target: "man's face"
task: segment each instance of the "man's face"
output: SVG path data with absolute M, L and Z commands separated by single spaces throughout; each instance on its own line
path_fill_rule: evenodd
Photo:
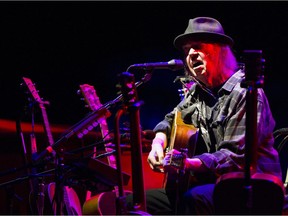
M 193 76 L 204 83 L 208 86 L 211 84 L 211 79 L 217 75 L 217 69 L 219 61 L 220 51 L 221 49 L 219 45 L 214 43 L 206 43 L 195 41 L 187 43 L 182 47 L 182 48 L 186 57 L 186 63 L 191 74 Z

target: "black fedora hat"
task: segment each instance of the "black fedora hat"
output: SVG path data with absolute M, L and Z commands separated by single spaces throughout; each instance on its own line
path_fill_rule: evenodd
M 197 17 L 193 19 L 189 19 L 188 26 L 185 31 L 184 34 L 181 34 L 174 39 L 174 45 L 177 49 L 181 49 L 184 44 L 188 41 L 198 40 L 202 40 L 221 43 L 226 44 L 232 46 L 234 42 L 232 38 L 226 35 L 225 36 L 224 30 L 220 22 L 213 18 L 207 17 Z

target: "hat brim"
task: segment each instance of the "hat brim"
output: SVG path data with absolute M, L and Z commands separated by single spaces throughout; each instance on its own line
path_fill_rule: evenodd
M 233 39 L 227 35 L 214 33 L 204 32 L 193 32 L 195 33 L 182 34 L 178 36 L 174 39 L 174 45 L 177 49 L 181 50 L 183 45 L 188 42 L 193 41 L 202 40 L 200 41 L 214 42 L 219 43 L 226 44 L 232 47 L 234 43 Z

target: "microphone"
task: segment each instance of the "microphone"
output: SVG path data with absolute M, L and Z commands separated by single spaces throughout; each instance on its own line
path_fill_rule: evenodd
M 127 71 L 132 68 L 140 68 L 145 70 L 162 69 L 168 69 L 173 70 L 173 71 L 182 69 L 184 67 L 183 62 L 182 60 L 177 59 L 173 59 L 167 62 L 162 62 L 148 63 L 136 64 L 129 66 L 128 70 Z

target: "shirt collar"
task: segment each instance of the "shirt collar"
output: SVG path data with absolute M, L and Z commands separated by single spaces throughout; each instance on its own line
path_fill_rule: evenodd
M 218 92 L 218 96 L 220 94 L 221 96 L 221 92 L 224 90 L 228 92 L 231 92 L 237 83 L 241 82 L 243 79 L 245 75 L 243 70 L 240 69 L 231 76 L 223 85 Z M 197 88 L 196 89 L 197 84 L 195 83 L 190 89 L 189 93 L 190 95 L 194 95 Z M 202 89 L 199 87 L 198 85 L 199 89 Z M 214 99 L 216 96 L 215 94 Z
M 239 70 L 229 78 L 222 87 L 221 90 L 223 89 L 229 92 L 231 92 L 235 85 L 241 81 L 242 81 L 245 75 L 243 71 L 244 70 Z

